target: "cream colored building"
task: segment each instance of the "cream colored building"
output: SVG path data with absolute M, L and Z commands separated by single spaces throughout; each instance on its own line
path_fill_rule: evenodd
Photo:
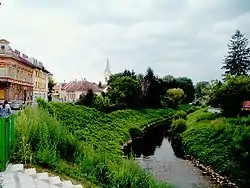
M 13 101 L 18 100 L 29 103 L 33 103 L 38 96 L 47 100 L 48 86 L 48 75 L 51 73 L 44 68 L 43 64 L 34 58 L 29 57 L 25 54 L 24 54 L 17 50 L 13 50 L 10 45 L 10 42 L 2 38 L 0 41 L 0 102 L 3 102 L 4 100 Z
M 48 86 L 49 76 L 49 72 L 44 69 L 42 68 L 44 67 L 39 67 L 33 70 L 33 82 L 34 86 L 33 91 L 33 101 L 35 102 L 37 98 L 41 98 L 45 100 L 47 100 L 48 96 Z

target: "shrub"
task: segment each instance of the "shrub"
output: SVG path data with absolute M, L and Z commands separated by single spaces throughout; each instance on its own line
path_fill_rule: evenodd
M 172 129 L 171 131 L 173 135 L 180 134 L 187 130 L 186 120 L 182 119 L 175 119 L 177 120 L 173 120 L 171 127 Z
M 175 119 L 187 119 L 187 113 L 184 111 L 177 111 L 175 115 Z
M 222 175 L 225 175 L 237 181 L 239 187 L 247 187 L 250 183 L 249 177 L 250 175 L 250 149 L 249 145 L 250 139 L 250 127 L 246 126 L 249 120 L 245 117 L 241 118 L 216 118 L 219 116 L 208 112 L 197 111 L 197 112 L 188 117 L 188 121 L 192 123 L 192 126 L 188 126 L 188 128 L 182 135 L 182 142 L 186 153 L 195 157 L 202 163 L 206 165 L 212 166 L 214 170 Z
M 175 107 L 177 107 L 183 100 L 185 96 L 184 91 L 182 89 L 178 88 L 174 88 L 172 89 L 168 89 L 166 95 L 166 99 L 168 104 L 170 104 L 170 106 Z

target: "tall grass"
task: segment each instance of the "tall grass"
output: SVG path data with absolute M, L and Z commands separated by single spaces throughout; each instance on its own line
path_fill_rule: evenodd
M 48 110 L 48 104 L 45 103 L 44 109 L 31 107 L 22 112 L 17 119 L 16 128 L 17 137 L 15 150 L 12 156 L 12 161 L 17 162 L 22 162 L 26 164 L 34 164 L 49 168 L 59 173 L 62 173 L 82 182 L 88 181 L 95 185 L 99 185 L 103 187 L 125 187 L 138 187 L 142 188 L 155 187 L 170 187 L 168 184 L 159 182 L 132 160 L 124 159 L 119 148 L 122 141 L 129 137 L 129 128 L 133 125 L 128 125 L 136 120 L 132 121 L 125 117 L 129 114 L 118 112 L 108 116 L 97 111 L 79 107 L 75 108 L 70 105 L 65 105 L 66 110 L 56 105 Z M 144 123 L 158 117 L 155 114 L 151 116 L 145 112 L 137 112 L 147 114 L 140 120 Z M 69 119 L 73 120 L 72 116 L 75 117 L 81 115 L 71 123 Z M 136 111 L 131 114 L 136 115 Z M 64 114 L 67 112 L 71 115 Z M 50 116 L 53 112 L 54 116 Z M 61 112 L 65 110 L 65 113 Z M 123 120 L 122 117 L 126 118 Z

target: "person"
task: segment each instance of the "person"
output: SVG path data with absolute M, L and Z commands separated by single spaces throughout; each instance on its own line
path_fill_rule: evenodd
M 5 100 L 1 107 L 1 117 L 7 116 L 11 114 L 11 108 L 7 101 L 8 100 Z

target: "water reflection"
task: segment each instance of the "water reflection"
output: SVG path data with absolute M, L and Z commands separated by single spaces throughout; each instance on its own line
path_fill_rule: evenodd
M 150 171 L 160 180 L 165 181 L 172 182 L 176 187 L 183 188 L 192 188 L 196 187 L 205 188 L 213 188 L 218 187 L 210 181 L 209 177 L 202 176 L 202 172 L 191 163 L 179 157 L 183 156 L 183 152 L 178 145 L 178 139 L 177 142 L 172 142 L 171 135 L 169 131 L 170 126 L 170 122 L 164 125 L 160 125 L 153 129 L 148 130 L 144 135 L 138 138 L 134 138 L 131 144 L 125 148 L 124 153 L 127 155 L 132 151 L 135 155 L 138 162 L 141 166 Z

